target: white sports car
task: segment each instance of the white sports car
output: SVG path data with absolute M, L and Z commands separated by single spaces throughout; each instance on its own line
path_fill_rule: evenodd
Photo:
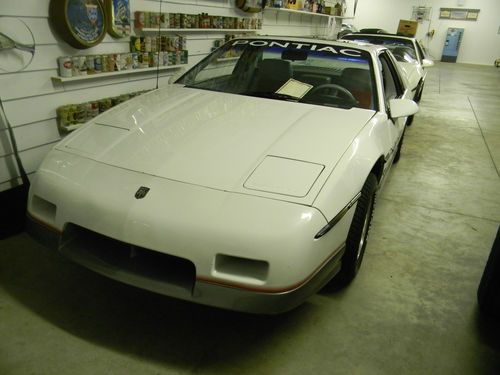
M 295 307 L 335 277 L 344 284 L 354 278 L 362 261 L 376 193 L 399 155 L 406 118 L 418 110 L 411 93 L 404 85 L 394 59 L 385 47 L 310 39 L 259 37 L 232 40 L 208 56 L 172 84 L 135 98 L 100 115 L 58 143 L 40 166 L 30 191 L 28 206 L 28 229 L 33 236 L 86 267 L 117 280 L 170 296 L 213 306 L 254 313 L 280 313 Z
M 379 45 L 383 45 L 389 48 L 399 63 L 400 67 L 404 72 L 409 82 L 409 85 L 413 93 L 413 99 L 418 103 L 421 98 L 427 72 L 425 68 L 430 67 L 434 65 L 433 61 L 427 58 L 423 48 L 418 41 L 414 38 L 390 34 L 376 34 L 354 33 L 342 36 L 342 40 L 351 40 L 375 44 Z

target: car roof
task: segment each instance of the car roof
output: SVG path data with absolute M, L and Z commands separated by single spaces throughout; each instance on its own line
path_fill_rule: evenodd
M 380 50 L 387 49 L 387 48 L 381 45 L 375 45 L 363 42 L 354 41 L 350 40 L 333 40 L 329 39 L 313 38 L 289 36 L 278 35 L 274 36 L 267 35 L 263 36 L 258 35 L 254 36 L 244 36 L 236 38 L 238 39 L 249 39 L 253 40 L 257 39 L 262 40 L 284 40 L 292 42 L 306 43 L 313 44 L 325 44 L 339 47 L 350 48 L 354 47 L 355 48 L 369 52 L 371 54 L 377 54 Z
M 348 35 L 351 36 L 351 35 L 356 36 L 369 36 L 385 38 L 392 39 L 409 40 L 414 42 L 415 38 L 396 34 L 384 33 L 350 33 L 343 36 L 344 37 Z

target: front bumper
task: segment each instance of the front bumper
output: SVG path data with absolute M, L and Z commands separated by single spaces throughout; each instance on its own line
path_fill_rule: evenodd
M 196 270 L 193 264 L 188 260 L 141 248 L 109 238 L 71 224 L 67 225 L 63 232 L 58 231 L 29 215 L 27 219 L 27 230 L 30 235 L 45 246 L 58 250 L 73 261 L 107 277 L 144 289 L 165 295 L 206 305 L 238 311 L 261 314 L 276 314 L 285 312 L 294 308 L 320 289 L 340 270 L 342 256 L 344 252 L 344 245 L 334 251 L 308 278 L 287 288 L 269 289 L 229 285 L 209 279 L 196 276 Z
M 323 237 L 315 240 L 314 235 L 327 223 L 320 210 L 310 206 L 207 188 L 114 167 L 60 151 L 52 151 L 42 164 L 31 187 L 28 202 L 29 232 L 42 242 L 89 268 L 117 280 L 163 294 L 200 303 L 236 310 L 260 313 L 277 313 L 291 309 L 324 285 L 338 271 L 345 241 L 352 218 L 353 209 Z M 142 185 L 151 189 L 141 200 L 133 196 Z M 163 270 L 153 267 L 156 263 L 164 265 Z M 186 270 L 177 279 L 177 269 Z M 112 254 L 108 254 L 109 247 L 115 249 Z

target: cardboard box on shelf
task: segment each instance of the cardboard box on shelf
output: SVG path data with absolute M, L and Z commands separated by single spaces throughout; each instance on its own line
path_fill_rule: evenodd
M 417 21 L 407 20 L 401 20 L 400 19 L 398 28 L 397 33 L 398 34 L 411 37 L 414 37 L 416 34 L 418 23 Z
M 286 8 L 290 9 L 297 10 L 301 9 L 302 5 L 302 1 L 300 0 L 288 0 L 286 6 Z

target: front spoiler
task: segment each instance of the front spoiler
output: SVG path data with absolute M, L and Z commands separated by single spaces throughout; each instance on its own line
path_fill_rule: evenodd
M 222 284 L 215 280 L 198 278 L 194 275 L 191 283 L 177 280 L 173 282 L 157 278 L 148 274 L 135 272 L 136 268 L 113 264 L 95 256 L 87 250 L 88 246 L 72 245 L 69 236 L 50 227 L 29 215 L 27 215 L 27 232 L 36 240 L 49 248 L 56 249 L 75 262 L 103 275 L 118 281 L 164 295 L 206 305 L 248 313 L 263 314 L 279 314 L 293 309 L 319 290 L 339 272 L 341 264 L 341 259 L 345 250 L 345 245 L 333 252 L 331 257 L 305 281 L 293 287 L 275 291 L 258 290 L 241 286 Z

